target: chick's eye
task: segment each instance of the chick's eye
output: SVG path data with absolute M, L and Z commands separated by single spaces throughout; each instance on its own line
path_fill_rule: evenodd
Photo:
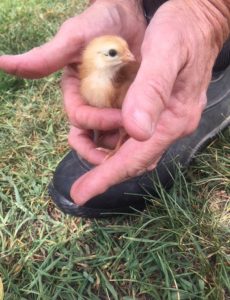
M 108 53 L 110 55 L 108 56 L 115 57 L 117 55 L 117 51 L 114 49 L 110 49 Z

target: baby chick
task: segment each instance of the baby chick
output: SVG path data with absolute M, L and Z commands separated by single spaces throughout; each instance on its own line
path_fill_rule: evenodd
M 82 95 L 87 104 L 100 108 L 121 108 L 125 95 L 137 72 L 138 66 L 134 56 L 129 49 L 127 42 L 119 36 L 105 35 L 94 39 L 88 44 L 83 53 L 82 58 L 82 62 L 79 68 L 80 86 L 81 95 Z M 120 135 L 119 140 L 114 150 L 112 150 L 108 156 L 110 156 L 118 150 L 124 140 L 126 134 L 123 128 L 119 132 Z

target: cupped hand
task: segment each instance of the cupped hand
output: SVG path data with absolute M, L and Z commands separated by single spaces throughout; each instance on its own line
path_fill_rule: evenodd
M 209 2 L 204 5 L 204 1 L 193 1 L 171 0 L 159 8 L 146 31 L 142 47 L 142 62 L 137 75 L 126 96 L 122 109 L 123 125 L 130 136 L 115 155 L 106 160 L 87 173 L 74 183 L 71 190 L 71 195 L 75 202 L 82 205 L 91 198 L 106 191 L 109 187 L 132 177 L 139 175 L 147 170 L 152 170 L 168 147 L 177 139 L 190 134 L 197 128 L 203 110 L 206 104 L 206 93 L 215 60 L 226 35 L 226 28 L 220 28 L 220 13 L 216 14 L 216 7 Z M 73 129 L 72 134 L 73 140 L 75 134 Z
M 70 144 L 74 147 L 90 161 L 95 164 L 99 163 L 104 160 L 106 154 L 100 151 L 96 150 L 96 146 L 91 139 L 91 129 L 106 130 L 106 131 L 116 129 L 121 126 L 122 120 L 120 111 L 115 109 L 99 109 L 91 107 L 85 104 L 80 95 L 78 89 L 79 83 L 77 75 L 77 66 L 81 59 L 81 54 L 82 50 L 93 37 L 109 34 L 122 36 L 128 42 L 131 49 L 137 59 L 140 59 L 140 47 L 142 43 L 146 27 L 146 22 L 144 18 L 140 0 L 97 0 L 90 6 L 81 14 L 66 21 L 52 40 L 41 46 L 19 55 L 4 55 L 0 56 L 0 69 L 4 70 L 5 72 L 26 78 L 41 78 L 63 68 L 65 69 L 62 81 L 62 86 L 65 108 L 71 124 L 75 126 L 71 131 L 69 138 Z

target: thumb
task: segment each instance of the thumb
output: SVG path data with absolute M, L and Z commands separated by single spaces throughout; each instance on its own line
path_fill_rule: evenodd
M 76 27 L 76 23 L 72 18 L 68 20 L 63 24 L 58 32 L 54 38 L 50 41 L 23 54 L 15 55 L 4 55 L 0 56 L 0 68 L 7 73 L 26 78 L 40 78 L 48 75 L 62 68 L 69 63 L 73 62 L 73 59 L 76 54 L 76 52 L 81 46 L 81 42 L 82 38 L 75 34 L 73 37 L 72 32 L 76 32 L 71 29 L 72 27 Z
M 147 29 L 142 48 L 142 61 L 138 73 L 125 98 L 122 110 L 124 125 L 129 135 L 138 140 L 147 140 L 152 136 L 161 112 L 167 107 L 178 73 L 182 65 L 182 58 L 180 46 L 177 43 L 177 37 L 172 35 L 172 31 L 170 28 L 168 39 L 167 32 L 167 28 L 156 26 Z

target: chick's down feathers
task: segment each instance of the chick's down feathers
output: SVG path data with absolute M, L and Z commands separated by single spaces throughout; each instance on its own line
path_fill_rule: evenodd
M 107 35 L 93 39 L 87 46 L 83 53 L 82 62 L 79 69 L 80 81 L 81 82 L 80 86 L 81 94 L 87 103 L 93 106 L 102 108 L 106 107 L 121 108 L 124 97 L 137 72 L 138 65 L 133 55 L 129 49 L 127 42 L 120 37 Z
M 136 75 L 139 65 L 135 60 L 134 56 L 131 52 L 126 41 L 119 36 L 105 35 L 94 39 L 89 43 L 83 52 L 81 65 L 79 67 L 80 87 L 81 95 L 87 104 L 100 108 L 121 108 L 127 91 L 130 85 L 133 81 Z M 116 147 L 113 152 L 113 153 L 117 151 L 121 145 L 126 135 L 124 129 L 120 129 L 120 137 Z

